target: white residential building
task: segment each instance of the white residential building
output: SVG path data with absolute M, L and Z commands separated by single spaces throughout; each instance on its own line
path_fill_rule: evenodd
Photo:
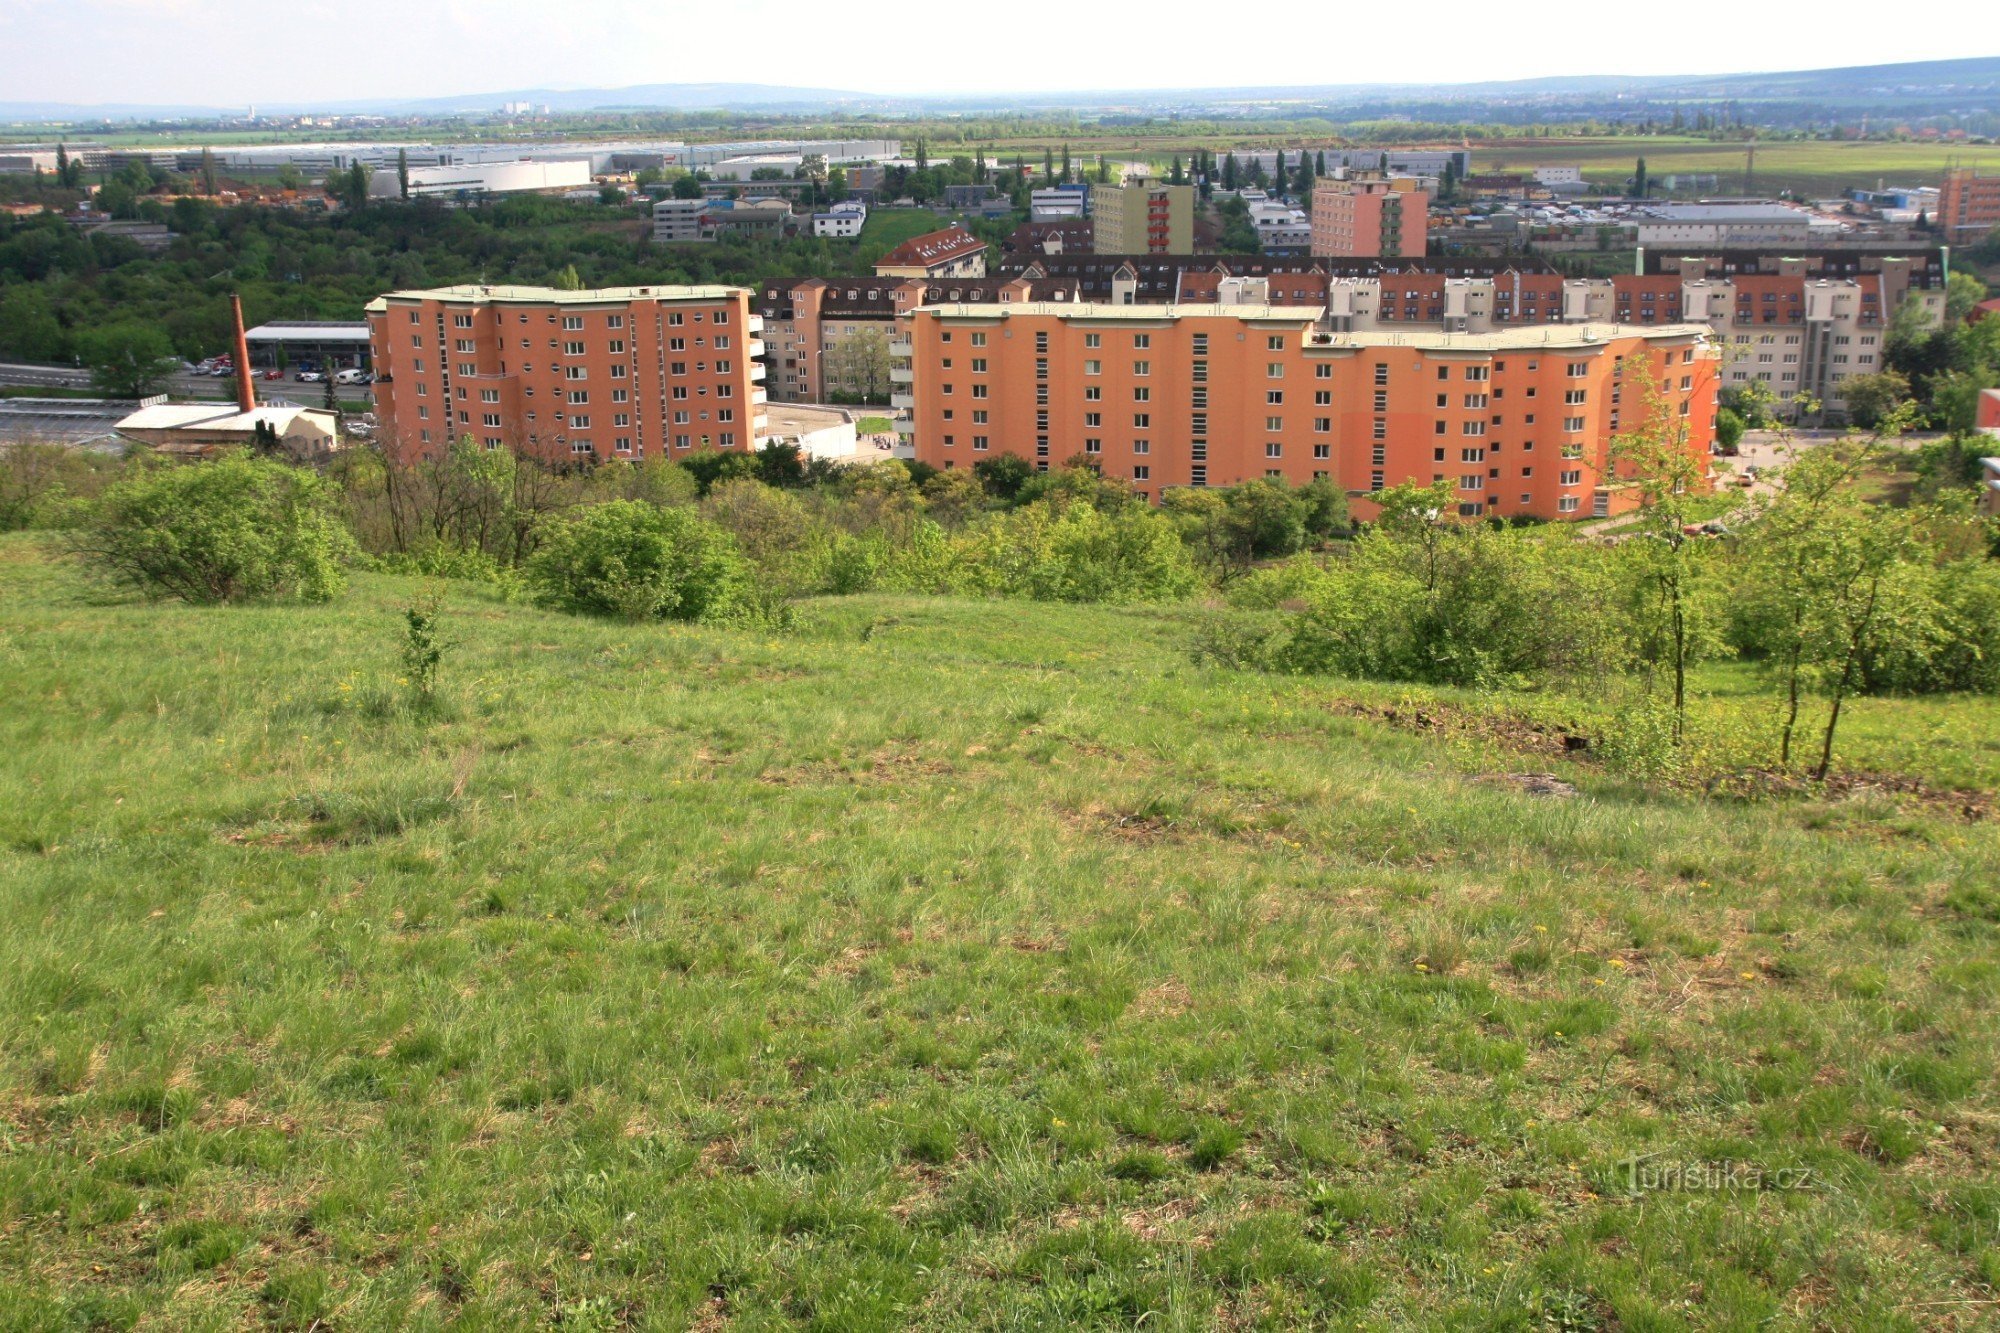
M 837 206 L 828 211 L 814 214 L 812 220 L 813 236 L 820 237 L 850 239 L 859 237 L 867 219 L 867 210 L 863 207 L 856 205 L 850 207 Z

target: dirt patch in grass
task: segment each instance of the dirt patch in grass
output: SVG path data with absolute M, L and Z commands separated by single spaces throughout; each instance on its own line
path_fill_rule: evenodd
M 778 786 L 897 783 L 923 777 L 947 776 L 957 771 L 949 762 L 908 749 L 890 746 L 881 748 L 867 756 L 849 761 L 822 760 L 767 770 L 759 775 L 758 782 Z
M 1337 714 L 1377 721 L 1407 732 L 1444 738 L 1473 738 L 1497 743 L 1516 753 L 1573 756 L 1589 753 L 1590 740 L 1576 732 L 1507 711 L 1480 711 L 1435 701 L 1411 704 L 1378 705 L 1351 700 L 1334 700 L 1328 707 Z
M 1880 798 L 1899 805 L 1973 822 L 1994 818 L 1997 810 L 1993 793 L 1964 788 L 1943 788 L 1908 774 L 1873 772 L 1835 772 L 1822 782 L 1805 775 L 1766 768 L 1746 768 L 1719 773 L 1697 774 L 1663 784 L 1707 795 L 1740 799 L 1789 798 L 1841 802 Z M 1439 701 L 1385 705 L 1337 699 L 1328 706 L 1336 714 L 1379 722 L 1399 730 L 1444 740 L 1471 740 L 1519 755 L 1559 757 L 1605 769 L 1606 764 L 1590 738 L 1578 731 L 1503 710 L 1484 711 Z M 1535 794 L 1572 795 L 1576 789 L 1553 774 L 1506 773 L 1481 775 L 1473 781 L 1512 786 Z
M 1714 776 L 1701 783 L 1709 794 L 1741 797 L 1786 796 L 1840 802 L 1881 798 L 1900 805 L 1915 805 L 1933 813 L 1947 814 L 1972 823 L 1993 818 L 1997 812 L 1993 793 L 1964 788 L 1940 788 L 1910 775 L 1866 772 L 1833 772 L 1822 782 L 1804 775 L 1768 769 L 1756 769 Z

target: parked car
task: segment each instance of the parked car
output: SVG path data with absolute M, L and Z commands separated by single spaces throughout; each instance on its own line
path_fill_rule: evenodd
M 297 382 L 306 383 L 313 383 L 322 382 L 325 377 L 321 372 L 314 370 L 299 370 L 294 377 Z
M 262 371 L 262 378 L 266 380 L 280 380 L 283 376 L 283 372 L 279 369 L 273 368 Z

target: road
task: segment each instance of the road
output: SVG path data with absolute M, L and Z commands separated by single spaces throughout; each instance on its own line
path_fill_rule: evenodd
M 92 389 L 89 371 L 68 367 L 18 363 L 0 363 L 0 387 L 81 390 Z M 168 379 L 163 391 L 171 398 L 184 401 L 226 401 L 234 398 L 235 382 L 232 378 L 178 373 Z M 289 376 L 280 380 L 257 379 L 256 390 L 260 403 L 288 403 L 305 407 L 320 407 L 325 401 L 325 383 L 298 382 Z M 357 410 L 356 404 L 372 400 L 371 387 L 364 385 L 338 385 L 337 390 L 344 409 Z
M 68 367 L 18 363 L 0 363 L 0 386 L 83 390 L 92 388 L 89 371 Z M 230 378 L 193 375 L 178 373 L 168 381 L 165 391 L 175 399 L 219 399 L 233 396 L 234 380 Z M 288 375 L 282 380 L 257 380 L 259 399 L 284 399 L 305 406 L 314 406 L 324 401 L 324 384 L 297 382 Z M 343 385 L 338 387 L 342 400 L 353 400 L 369 396 L 368 386 Z

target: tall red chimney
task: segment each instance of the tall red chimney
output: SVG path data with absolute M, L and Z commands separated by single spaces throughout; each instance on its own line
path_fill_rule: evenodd
M 232 293 L 232 309 L 234 324 L 234 350 L 239 410 L 247 414 L 256 408 L 256 400 L 240 297 Z

